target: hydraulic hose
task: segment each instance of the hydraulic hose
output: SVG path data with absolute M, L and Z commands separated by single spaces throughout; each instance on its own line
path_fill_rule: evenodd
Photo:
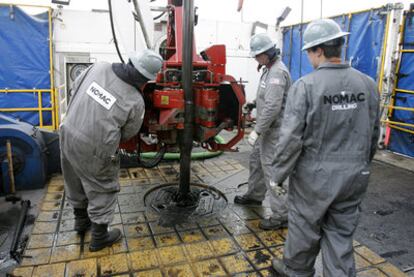
M 166 147 L 162 147 L 164 148 L 157 152 L 150 152 L 140 153 L 139 158 L 138 158 L 137 154 L 130 154 L 122 153 L 120 154 L 121 162 L 121 168 L 126 168 L 139 167 L 150 168 L 156 166 L 162 160 L 179 160 L 181 156 L 180 153 L 170 153 L 172 152 L 166 153 L 165 151 Z M 220 151 L 215 152 L 208 151 L 196 152 L 191 153 L 191 160 L 205 159 L 212 158 L 220 155 L 224 152 Z M 223 138 L 219 136 L 217 136 L 214 138 L 217 143 L 224 144 L 225 142 Z
M 116 36 L 113 20 L 112 7 L 111 0 L 108 0 L 108 4 L 110 20 L 111 29 L 115 46 L 116 48 L 117 53 L 120 59 L 123 64 L 125 63 L 120 52 Z
M 209 151 L 205 151 L 201 152 L 195 152 L 191 153 L 191 158 L 192 160 L 205 159 L 212 158 L 220 155 L 224 152 L 220 151 L 213 152 Z M 180 153 L 175 153 L 167 152 L 166 154 L 165 152 L 163 159 L 166 160 L 179 160 L 180 158 Z M 142 153 L 141 152 L 140 157 L 144 159 L 150 159 L 154 158 L 157 154 L 157 152 L 145 152 L 147 153 Z M 214 138 L 216 142 L 220 144 L 224 144 L 225 142 L 223 138 L 222 137 L 218 135 Z

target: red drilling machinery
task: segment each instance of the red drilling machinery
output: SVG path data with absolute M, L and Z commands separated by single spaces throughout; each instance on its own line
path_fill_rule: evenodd
M 179 198 L 185 198 L 189 191 L 191 151 L 194 140 L 210 151 L 235 151 L 233 146 L 242 139 L 244 134 L 242 108 L 245 101 L 245 94 L 242 84 L 226 73 L 226 51 L 224 45 L 214 45 L 197 55 L 193 36 L 194 18 L 194 8 L 192 0 L 168 0 L 168 11 L 167 39 L 160 52 L 165 61 L 161 72 L 159 72 L 155 81 L 147 84 L 144 89 L 144 96 L 146 108 L 144 122 L 139 134 L 127 143 L 122 144 L 120 148 L 129 151 L 135 151 L 139 144 L 139 152 L 158 151 L 162 149 L 180 149 L 180 171 Z M 214 139 L 222 130 L 231 131 L 234 136 L 225 143 L 219 144 Z M 156 137 L 156 143 L 148 143 L 148 136 Z

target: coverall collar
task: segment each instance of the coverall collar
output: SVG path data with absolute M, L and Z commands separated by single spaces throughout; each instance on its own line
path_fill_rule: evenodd
M 119 63 L 113 63 L 112 65 L 112 69 L 116 76 L 122 80 L 123 81 L 133 86 L 140 91 L 142 91 L 141 90 L 140 86 L 148 81 L 148 79 L 144 76 L 137 70 L 135 68 L 132 64 L 128 63 L 127 64 Z
M 326 62 L 318 66 L 316 70 L 318 70 L 324 68 L 336 68 L 340 69 L 345 68 L 349 68 L 350 66 L 349 64 L 339 63 L 341 64 Z
M 277 62 L 279 58 L 276 56 L 276 57 L 269 61 L 269 63 L 264 67 L 268 69 L 269 69 Z

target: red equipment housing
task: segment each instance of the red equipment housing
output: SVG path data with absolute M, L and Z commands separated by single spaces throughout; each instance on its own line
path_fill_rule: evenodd
M 244 85 L 225 73 L 226 57 L 225 45 L 214 45 L 198 54 L 193 40 L 193 88 L 195 107 L 195 121 L 193 133 L 194 141 L 201 143 L 202 147 L 212 151 L 235 151 L 233 146 L 244 137 L 244 121 L 242 113 L 242 107 L 245 101 Z M 169 0 L 168 10 L 169 16 L 167 32 L 167 39 L 164 47 L 159 50 L 165 61 L 162 70 L 157 76 L 155 81 L 147 83 L 143 91 L 146 109 L 143 125 L 138 135 L 128 142 L 121 144 L 120 148 L 134 151 L 140 139 L 141 152 L 157 151 L 162 143 L 171 148 L 176 148 L 178 141 L 178 131 L 184 129 L 184 93 L 181 82 L 181 73 L 183 57 L 182 48 L 182 36 L 183 8 L 179 1 Z M 218 144 L 213 138 L 223 130 L 230 131 L 237 130 L 232 138 L 224 144 Z M 140 134 L 149 135 L 156 135 L 159 144 L 147 144 Z

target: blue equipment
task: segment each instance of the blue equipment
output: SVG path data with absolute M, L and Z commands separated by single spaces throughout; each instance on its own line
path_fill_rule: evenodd
M 31 125 L 0 114 L 0 195 L 10 193 L 10 190 L 6 144 L 8 139 L 11 143 L 12 147 L 12 155 L 15 184 L 16 190 L 26 190 L 43 188 L 46 183 L 48 175 L 60 171 L 60 159 L 59 138 L 58 134 L 50 131 L 40 129 Z

